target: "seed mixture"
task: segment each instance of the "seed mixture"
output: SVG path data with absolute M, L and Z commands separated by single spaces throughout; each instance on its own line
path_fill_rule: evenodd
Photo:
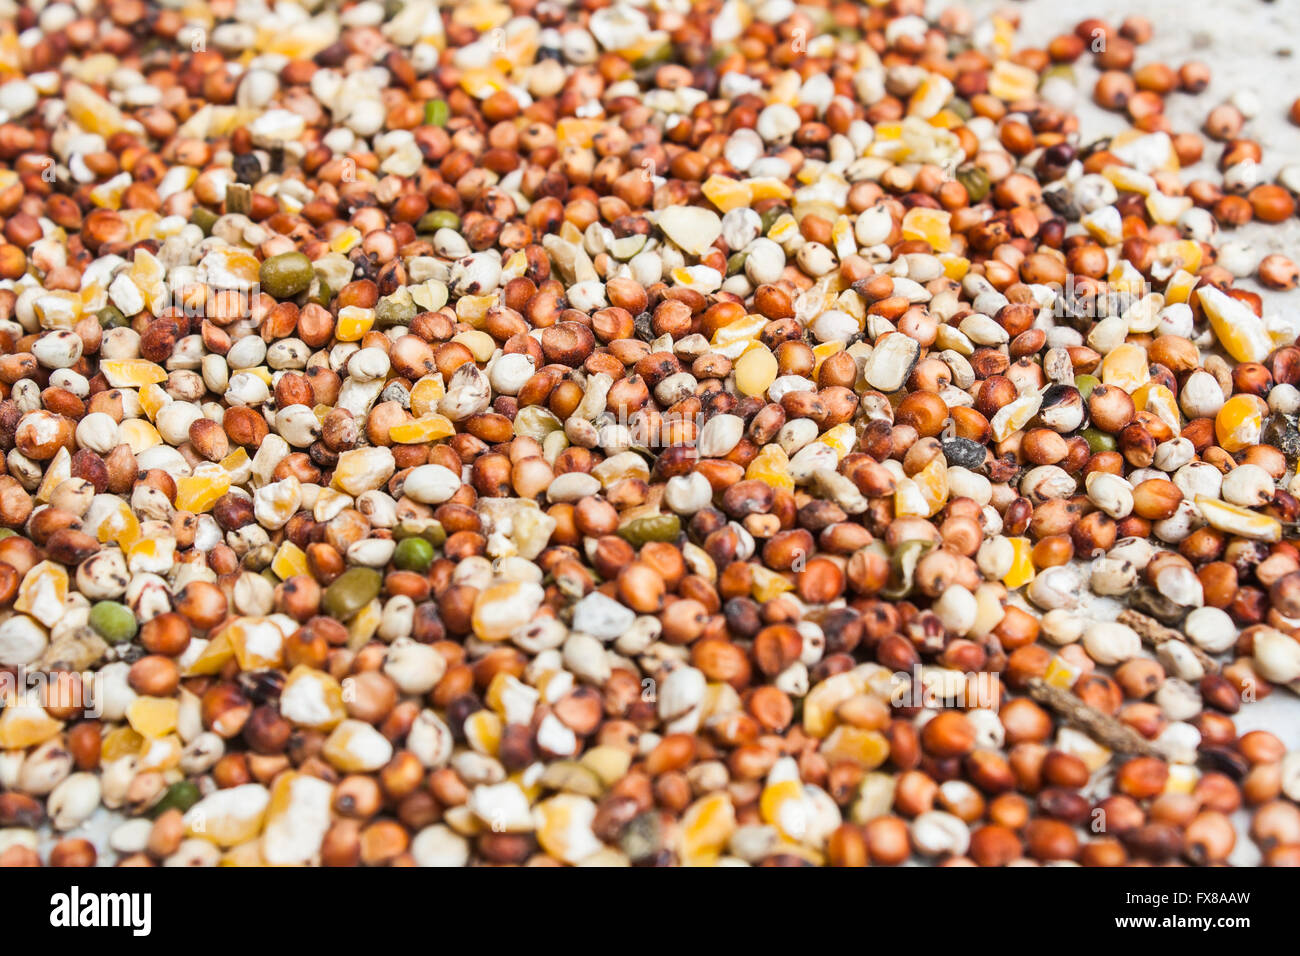
M 1248 129 L 1273 122 L 1249 90 L 1207 105 L 1203 129 L 1173 130 L 1163 107 L 1211 86 L 1206 64 L 1149 62 L 1149 22 L 1083 20 L 1070 35 L 1017 39 L 1015 10 L 981 20 L 957 6 L 928 21 L 921 2 L 532 0 L 161 3 L 5 3 L 0 18 L 0 610 L 0 865 L 786 865 L 1223 863 L 1247 839 L 1271 866 L 1300 864 L 1300 757 L 1267 730 L 1239 734 L 1232 715 L 1271 693 L 1300 692 L 1300 352 L 1297 308 L 1270 311 L 1254 288 L 1293 289 L 1297 264 L 1232 240 L 1234 227 L 1295 217 L 1300 164 L 1273 173 Z M 1072 111 L 1083 95 L 1129 119 L 1127 132 L 1094 141 Z M 1071 64 L 1090 57 L 1103 72 L 1091 93 L 1078 89 Z M 105 842 L 86 835 L 103 807 L 122 817 Z M 1185 174 L 1203 155 L 1218 156 L 1218 176 Z M 1103 597 L 1122 604 L 1117 620 L 1091 613 Z

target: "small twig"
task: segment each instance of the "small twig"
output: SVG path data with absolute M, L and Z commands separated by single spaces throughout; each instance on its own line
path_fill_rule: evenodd
M 1140 735 L 1137 731 L 1120 721 L 1085 703 L 1071 692 L 1048 684 L 1043 678 L 1030 678 L 1027 691 L 1035 701 L 1046 706 L 1064 719 L 1066 723 L 1087 734 L 1099 743 L 1117 753 L 1165 758 L 1161 750 L 1153 743 Z
M 1118 615 L 1117 621 L 1133 629 L 1148 646 L 1155 647 L 1170 641 L 1177 641 L 1186 645 L 1207 673 L 1217 673 L 1220 669 L 1219 663 L 1212 657 L 1189 641 L 1180 631 L 1165 626 L 1153 618 L 1131 609 L 1125 609 Z

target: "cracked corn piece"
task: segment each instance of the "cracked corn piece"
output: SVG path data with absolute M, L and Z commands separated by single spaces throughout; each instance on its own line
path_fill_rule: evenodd
M 373 326 L 375 319 L 374 310 L 355 306 L 346 306 L 339 311 L 335 333 L 335 337 L 342 342 L 348 342 L 359 341 Z
M 139 754 L 137 767 L 140 772 L 161 772 L 173 770 L 179 766 L 184 746 L 179 736 L 173 732 L 159 737 L 146 739 Z
M 753 566 L 752 575 L 751 594 L 754 600 L 763 603 L 776 598 L 783 594 L 794 590 L 794 585 L 787 576 L 757 564 Z
M 471 714 L 464 722 L 464 733 L 466 741 L 475 751 L 490 756 L 496 756 L 499 752 L 505 725 L 501 717 L 493 711 L 484 709 Z
M 718 174 L 713 174 L 701 185 L 701 191 L 719 210 L 725 213 L 737 208 L 747 208 L 752 202 L 751 188 L 747 183 Z
M 0 748 L 7 750 L 20 750 L 41 744 L 59 734 L 64 726 L 62 722 L 51 717 L 42 707 L 31 701 L 8 701 L 0 715 Z
M 219 673 L 234 656 L 234 651 L 229 635 L 229 626 L 226 626 L 205 644 L 201 651 L 190 663 L 184 676 L 212 675 Z
M 1035 576 L 1035 571 L 1032 559 L 1032 543 L 1028 538 L 1020 537 L 1013 537 L 1009 539 L 1013 548 L 1013 558 L 1011 567 L 1002 578 L 1003 583 L 1010 589 L 1015 590 L 1031 582 Z
M 991 95 L 1007 102 L 1013 102 L 1033 97 L 1037 90 L 1039 81 L 1038 73 L 1031 68 L 1014 63 L 1008 60 L 999 60 L 994 63 L 992 72 L 989 78 L 988 91 Z
M 760 480 L 778 490 L 793 491 L 795 484 L 790 469 L 790 460 L 784 450 L 778 445 L 774 443 L 763 446 L 746 469 L 746 480 Z
M 849 671 L 836 674 L 814 685 L 804 699 L 802 723 L 804 732 L 815 738 L 826 738 L 838 724 L 837 709 L 841 704 L 864 691 L 865 683 L 856 671 Z
M 256 617 L 235 618 L 225 632 L 241 670 L 250 671 L 280 666 L 283 657 L 284 632 L 272 619 Z
M 944 253 L 950 251 L 952 243 L 949 222 L 951 214 L 946 211 L 917 206 L 910 209 L 904 216 L 901 227 L 904 239 L 926 241 L 935 253 Z
M 737 827 L 735 809 L 729 794 L 722 792 L 703 795 L 688 807 L 682 817 L 680 836 L 680 859 L 683 866 L 711 866 L 715 864 Z
M 175 730 L 178 724 L 180 706 L 178 699 L 143 696 L 134 699 L 127 708 L 126 716 L 131 728 L 144 738 L 151 739 L 163 737 Z
M 298 575 L 309 575 L 310 571 L 306 555 L 299 546 L 286 539 L 277 550 L 269 568 L 282 582 Z
M 197 514 L 209 511 L 217 501 L 228 492 L 232 484 L 230 472 L 218 464 L 204 463 L 196 467 L 192 475 L 175 478 L 177 491 L 175 505 L 178 510 L 193 512 Z
M 877 731 L 863 729 L 846 725 L 840 725 L 825 738 L 819 750 L 832 764 L 843 761 L 847 761 L 855 764 L 867 771 L 873 770 L 883 764 L 888 757 L 890 750 L 889 742 L 885 736 Z
M 410 410 L 419 419 L 436 412 L 439 403 L 445 396 L 445 387 L 441 373 L 434 373 L 425 376 L 416 381 L 409 394 Z
M 389 433 L 390 440 L 399 444 L 422 444 L 432 442 L 455 435 L 455 428 L 445 416 L 434 413 L 410 421 L 402 422 L 391 427 Z
M 64 616 L 69 589 L 69 575 L 65 568 L 51 561 L 42 561 L 31 568 L 23 578 L 13 605 L 15 610 L 27 613 L 47 627 L 52 627 Z
M 493 585 L 480 592 L 475 600 L 472 615 L 472 625 L 474 633 L 479 639 L 487 641 L 503 641 L 516 630 L 530 622 L 540 606 L 545 593 L 540 586 L 531 582 L 513 581 Z
M 123 725 L 115 728 L 104 735 L 101 745 L 101 760 L 106 763 L 125 757 L 138 755 L 145 743 L 145 738 L 129 725 Z
M 1196 289 L 1196 295 L 1216 337 L 1225 350 L 1238 362 L 1262 362 L 1274 348 L 1263 322 L 1246 303 L 1231 297 L 1213 286 L 1203 285 Z
M 384 766 L 392 758 L 393 750 L 392 744 L 375 728 L 357 719 L 347 719 L 337 725 L 326 740 L 321 755 L 336 769 L 346 773 L 357 773 L 372 772 Z
M 1131 394 L 1150 380 L 1149 358 L 1145 349 L 1138 345 L 1124 342 L 1107 354 L 1100 365 L 1100 377 L 1103 384 L 1117 386 Z
M 300 663 L 290 673 L 281 692 L 279 705 L 281 714 L 296 726 L 319 730 L 329 730 L 347 718 L 343 688 L 333 676 Z
M 592 830 L 597 808 L 595 803 L 588 798 L 571 794 L 560 794 L 537 804 L 533 809 L 535 832 L 538 842 L 546 852 L 565 863 L 574 864 L 601 851 L 605 847 Z
M 198 801 L 184 813 L 183 822 L 189 836 L 203 839 L 223 847 L 231 847 L 252 840 L 260 833 L 270 799 L 270 792 L 260 783 L 247 783 L 228 788 L 216 790 Z
M 1269 542 L 1279 542 L 1282 537 L 1282 525 L 1276 518 L 1202 495 L 1196 497 L 1195 503 L 1210 526 L 1222 532 L 1254 540 Z
M 111 386 L 115 388 L 139 388 L 146 385 L 161 383 L 167 381 L 167 373 L 160 365 L 143 359 L 104 360 L 100 365 L 100 369 Z
M 1219 445 L 1228 452 L 1235 453 L 1257 444 L 1260 438 L 1267 408 L 1263 401 L 1256 396 L 1245 394 L 1238 394 L 1228 399 L 1215 416 L 1214 426 Z

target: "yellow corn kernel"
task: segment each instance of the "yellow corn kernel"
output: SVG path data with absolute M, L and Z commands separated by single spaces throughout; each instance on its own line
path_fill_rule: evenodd
M 801 235 L 799 224 L 793 215 L 787 214 L 781 214 L 774 222 L 767 233 L 767 237 L 778 243 L 784 243 Z
M 1079 221 L 1091 236 L 1103 245 L 1107 246 L 1119 244 L 1123 240 L 1122 225 L 1122 218 L 1115 206 L 1105 206 L 1086 214 Z
M 785 838 L 797 842 L 801 841 L 806 830 L 807 821 L 803 787 L 798 779 L 788 779 L 768 784 L 762 791 L 760 797 L 760 815 L 764 822 L 776 827 Z
M 197 466 L 191 476 L 182 476 L 175 479 L 177 491 L 176 498 L 176 510 L 192 512 L 196 514 L 207 512 L 231 487 L 231 473 L 217 463 L 205 463 Z
M 925 119 L 930 119 L 936 116 L 953 95 L 954 89 L 952 82 L 940 74 L 932 73 L 918 85 L 910 98 L 907 112 L 909 116 L 918 116 Z
M 760 480 L 779 490 L 794 491 L 794 479 L 790 472 L 790 461 L 784 450 L 778 445 L 774 443 L 763 446 L 746 469 L 746 478 Z
M 749 342 L 756 339 L 769 321 L 764 316 L 757 314 L 748 314 L 716 330 L 710 343 L 714 345 L 725 345 L 741 341 Z
M 36 492 L 36 498 L 38 502 L 47 503 L 56 488 L 65 480 L 71 477 L 71 455 L 66 447 L 60 446 L 47 468 L 44 476 Z
M 790 186 L 782 180 L 774 177 L 757 177 L 744 180 L 745 185 L 749 188 L 752 200 L 756 201 L 764 199 L 789 199 L 793 192 Z
M 371 725 L 357 719 L 346 719 L 337 725 L 329 735 L 322 749 L 322 755 L 333 767 L 346 773 L 369 772 L 379 769 L 391 759 L 393 751 L 392 744 Z
M 138 455 L 151 448 L 161 445 L 163 441 L 156 428 L 144 419 L 129 419 L 121 423 L 119 430 L 120 441 L 130 447 L 133 453 Z
M 793 590 L 795 585 L 784 575 L 757 564 L 752 564 L 751 594 L 754 600 L 760 603 L 765 603 Z
M 1039 79 L 1037 72 L 1030 68 L 1004 59 L 996 61 L 989 79 L 988 90 L 990 94 L 1006 102 L 1012 102 L 1033 97 L 1037 90 Z
M 464 722 L 464 732 L 466 741 L 475 751 L 490 756 L 495 756 L 499 753 L 502 735 L 504 730 L 504 722 L 498 714 L 490 710 L 482 709 L 471 714 Z
M 1128 167 L 1113 164 L 1104 168 L 1102 172 L 1103 177 L 1107 179 L 1120 191 L 1136 193 L 1147 196 L 1156 191 L 1156 185 L 1154 179 L 1150 176 Z
M 1250 539 L 1275 543 L 1282 539 L 1282 526 L 1279 521 L 1267 515 L 1204 496 L 1196 496 L 1195 503 L 1210 526 L 1222 532 Z
M 142 387 L 139 391 L 138 397 L 142 408 L 151 421 L 155 421 L 158 413 L 165 405 L 170 404 L 173 400 L 159 384 L 151 383 Z
M 949 490 L 946 461 L 941 453 L 916 474 L 910 478 L 919 492 L 928 510 L 923 516 L 929 518 L 941 510 L 948 498 Z
M 343 690 L 339 683 L 332 675 L 312 668 L 304 664 L 299 664 L 290 673 L 281 692 L 280 709 L 285 718 L 297 726 L 320 730 L 329 730 L 341 723 L 347 716 Z
M 950 213 L 946 211 L 917 206 L 909 210 L 903 217 L 901 228 L 904 239 L 926 241 L 935 253 L 947 252 L 951 249 Z
M 179 703 L 178 699 L 144 696 L 139 696 L 132 701 L 126 711 L 126 718 L 132 729 L 148 740 L 163 737 L 175 730 L 178 724 L 179 714 Z
M 1031 557 L 1032 543 L 1028 538 L 1020 537 L 1012 537 L 1008 539 L 1013 547 L 1013 559 L 1011 568 L 1002 578 L 1003 584 L 1012 590 L 1022 587 L 1034 579 L 1035 573 Z
M 15 610 L 23 612 L 38 620 L 47 627 L 53 627 L 65 613 L 69 587 L 69 574 L 61 565 L 47 560 L 37 563 L 25 575 L 18 589 L 17 596 L 13 606 Z
M 70 81 L 64 85 L 63 96 L 68 115 L 85 131 L 108 137 L 127 128 L 128 119 L 119 108 L 97 93 L 89 86 L 79 81 Z
M 1042 404 L 1042 393 L 1031 392 L 1016 399 L 1004 406 L 995 413 L 990 421 L 990 426 L 995 440 L 1004 441 L 1027 425 L 1038 412 Z
M 273 573 L 282 580 L 286 580 L 292 577 L 300 575 L 306 575 L 310 573 L 305 553 L 299 547 L 289 540 L 285 540 L 278 549 L 271 563 L 270 567 Z
M 377 631 L 382 618 L 382 603 L 376 598 L 362 607 L 348 622 L 349 648 L 356 649 L 362 646 L 374 636 Z
M 100 362 L 100 369 L 110 385 L 115 388 L 137 388 L 166 381 L 167 373 L 160 365 L 143 359 L 120 359 Z
M 831 764 L 842 761 L 848 761 L 857 764 L 865 770 L 870 771 L 882 765 L 888 757 L 890 750 L 888 739 L 877 731 L 863 729 L 847 725 L 840 725 L 821 743 L 820 751 Z
M 681 848 L 680 859 L 683 866 L 710 866 L 716 862 L 736 828 L 735 810 L 729 794 L 723 790 L 701 797 L 688 807 L 681 820 Z
M 1061 689 L 1067 689 L 1072 688 L 1082 674 L 1082 670 L 1059 655 L 1054 655 L 1049 662 L 1044 678 L 1048 684 Z
M 1220 409 L 1215 418 L 1215 432 L 1218 443 L 1226 452 L 1235 453 L 1259 443 L 1266 407 L 1263 401 L 1256 396 L 1248 394 L 1237 394 L 1228 399 Z
M 423 417 L 436 411 L 438 404 L 445 395 L 445 387 L 441 373 L 436 372 L 421 378 L 415 383 L 410 392 L 410 406 L 412 413 L 418 417 Z
M 803 731 L 813 738 L 825 738 L 832 732 L 838 722 L 837 709 L 842 703 L 865 691 L 865 684 L 860 675 L 851 670 L 834 675 L 813 686 L 804 700 L 803 713 Z
M 1133 394 L 1136 409 L 1150 411 L 1167 424 L 1176 435 L 1182 429 L 1182 420 L 1177 401 L 1173 393 L 1167 386 L 1154 382 L 1149 382 Z
M 172 537 L 147 537 L 138 541 L 125 551 L 129 569 L 134 573 L 146 572 L 160 574 L 168 572 L 174 563 L 175 557 L 176 540 Z
M 194 660 L 190 663 L 185 676 L 213 675 L 219 673 L 234 655 L 234 651 L 229 636 L 229 628 L 225 628 L 212 638 Z
M 375 319 L 374 310 L 355 306 L 346 306 L 340 309 L 335 333 L 335 337 L 340 341 L 347 342 L 360 340 L 372 327 Z
M 261 784 L 249 783 L 233 787 L 216 790 L 193 805 L 185 814 L 183 819 L 188 835 L 215 843 L 220 846 L 229 847 L 246 843 L 256 838 L 261 829 L 269 799 L 269 791 Z
M 630 767 L 632 754 L 628 751 L 614 745 L 599 745 L 586 752 L 580 759 L 581 765 L 594 773 L 606 787 L 615 783 L 626 775 Z
M 391 441 L 401 444 L 420 444 L 435 441 L 455 434 L 454 425 L 443 415 L 435 413 L 391 426 L 389 436 Z
M 236 483 L 244 483 L 251 475 L 251 461 L 245 448 L 239 447 L 222 459 L 219 464 L 232 475 L 232 481 Z M 249 474 L 244 474 L 244 468 L 250 469 Z
M 830 342 L 821 343 L 813 347 L 814 363 L 813 378 L 815 379 L 823 362 L 831 356 L 843 350 L 845 346 L 842 341 L 835 340 Z
M 1274 348 L 1263 322 L 1246 303 L 1233 298 L 1216 288 L 1207 285 L 1199 287 L 1195 292 L 1217 338 L 1227 352 L 1239 362 L 1262 362 Z
M 256 617 L 241 617 L 235 619 L 226 630 L 230 644 L 241 670 L 248 671 L 279 667 L 283 657 L 283 632 L 271 619 Z
M 1169 769 L 1169 773 L 1163 793 L 1189 795 L 1193 793 L 1201 775 L 1200 769 L 1192 765 L 1172 763 Z
M 539 607 L 543 596 L 541 587 L 531 582 L 511 581 L 487 587 L 478 594 L 475 600 L 471 620 L 475 635 L 482 640 L 499 641 L 507 639 L 514 631 L 528 623 Z
M 8 750 L 18 750 L 38 745 L 56 736 L 62 729 L 63 723 L 53 718 L 41 707 L 33 703 L 20 700 L 8 703 L 0 714 L 0 748 Z
M 970 262 L 967 258 L 950 254 L 946 254 L 939 257 L 943 265 L 945 276 L 950 279 L 958 281 L 964 278 L 969 271 Z
M 771 351 L 764 346 L 760 345 L 747 351 L 735 361 L 734 372 L 736 389 L 744 395 L 759 397 L 763 396 L 776 378 L 778 370 L 778 363 Z
M 747 183 L 714 173 L 702 184 L 701 191 L 719 210 L 725 213 L 737 208 L 749 206 L 752 200 L 751 189 Z
M 1146 350 L 1137 344 L 1123 343 L 1108 353 L 1101 363 L 1100 377 L 1103 384 L 1117 386 L 1131 394 L 1150 380 L 1149 359 Z
M 852 452 L 857 443 L 858 437 L 854 427 L 849 423 L 842 423 L 829 429 L 820 436 L 819 440 L 834 449 L 841 460 L 847 455 Z
M 1167 304 L 1186 303 L 1195 287 L 1198 280 L 1196 276 L 1183 269 L 1179 269 L 1167 281 L 1164 294 Z M 1200 249 L 1197 245 L 1197 260 L 1199 264 Z
M 462 296 L 456 303 L 456 312 L 457 318 L 477 328 L 483 325 L 488 310 L 497 305 L 499 296 L 495 293 L 479 296 Z
M 535 818 L 537 823 L 536 836 L 541 847 L 550 855 L 566 863 L 574 864 L 601 851 L 605 847 L 592 831 L 597 805 L 589 798 L 573 794 L 562 793 L 538 804 L 535 809 Z
M 556 123 L 556 132 L 557 144 L 562 147 L 571 146 L 581 149 L 589 149 L 593 147 L 594 137 L 604 125 L 602 120 L 592 118 L 564 117 Z
M 129 726 L 119 726 L 108 732 L 102 739 L 100 755 L 102 762 L 111 762 L 126 756 L 137 756 L 146 741 L 139 733 Z

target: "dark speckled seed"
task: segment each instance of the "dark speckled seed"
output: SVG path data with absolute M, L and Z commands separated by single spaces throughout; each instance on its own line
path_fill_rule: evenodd
M 1295 424 L 1284 415 L 1275 413 L 1269 416 L 1265 421 L 1260 440 L 1262 444 L 1270 445 L 1282 451 L 1288 463 L 1294 465 L 1300 457 L 1300 433 Z
M 972 440 L 960 437 L 955 437 L 942 441 L 942 447 L 947 463 L 951 467 L 961 467 L 972 470 L 976 469 L 983 465 L 986 455 L 986 447 Z
M 634 862 L 648 860 L 661 850 L 663 837 L 658 812 L 650 811 L 641 814 L 631 820 L 623 830 L 619 840 L 621 848 L 628 858 Z

